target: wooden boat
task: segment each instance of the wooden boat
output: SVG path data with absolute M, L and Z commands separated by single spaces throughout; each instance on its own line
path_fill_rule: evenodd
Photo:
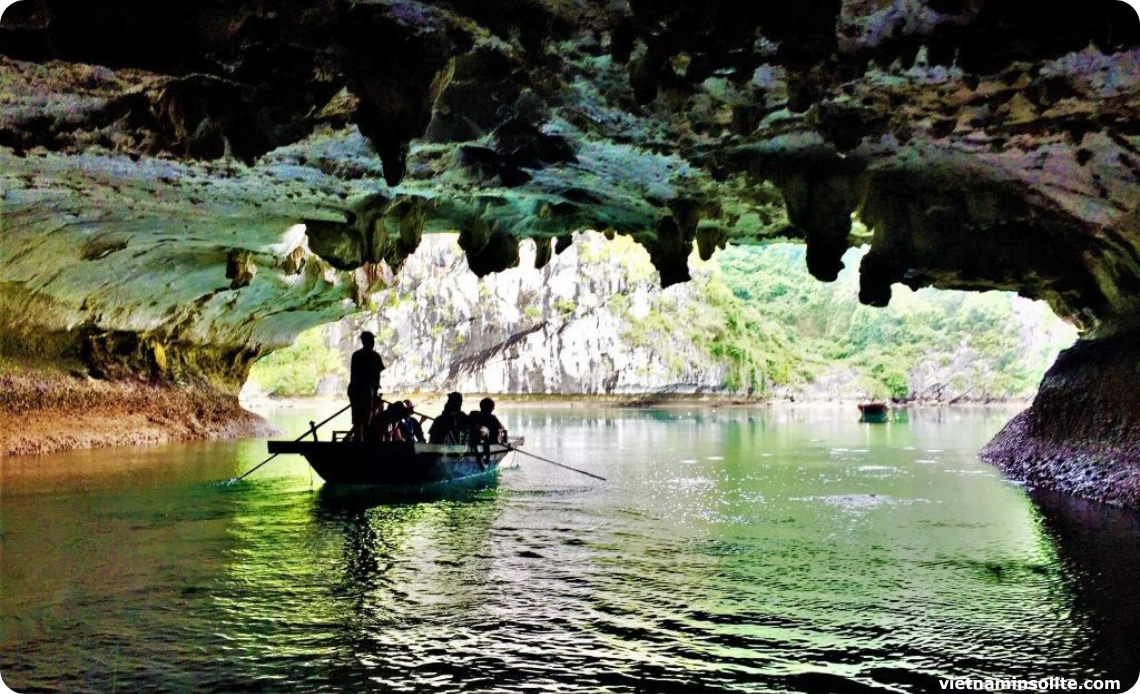
M 866 422 L 886 422 L 889 416 L 889 404 L 885 402 L 871 402 L 869 403 L 862 403 L 858 404 L 858 408 L 861 414 L 861 421 Z
M 271 454 L 294 454 L 304 456 L 316 473 L 328 484 L 381 486 L 397 491 L 412 491 L 427 487 L 475 480 L 493 475 L 501 462 L 522 439 L 513 439 L 509 445 L 491 444 L 486 446 L 450 445 L 403 442 L 287 441 L 270 441 L 267 448 Z

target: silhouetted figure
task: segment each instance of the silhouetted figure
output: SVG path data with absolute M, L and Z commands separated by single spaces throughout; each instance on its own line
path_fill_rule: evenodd
M 462 395 L 456 391 L 449 394 L 441 415 L 435 419 L 429 430 L 429 442 L 435 444 L 457 444 L 462 443 L 462 438 L 468 427 L 467 417 L 462 411 Z
M 367 424 L 363 425 L 363 435 L 360 440 L 371 443 L 381 442 L 388 440 L 388 430 L 389 428 L 383 404 L 380 401 L 373 404 L 373 410 L 371 415 Z
M 401 425 L 407 414 L 406 408 L 402 402 L 393 402 L 385 409 L 382 403 L 378 402 L 370 422 L 366 428 L 365 440 L 371 442 L 402 442 L 408 440 Z
M 405 440 L 424 443 L 425 439 L 422 427 L 422 421 L 423 417 L 421 414 L 418 422 L 414 417 L 416 414 L 413 403 L 409 400 L 403 400 L 405 415 L 400 424 Z
M 480 410 L 469 414 L 468 419 L 472 443 L 503 443 L 505 438 L 506 430 L 496 416 L 492 414 L 495 406 L 494 401 L 490 398 L 485 398 L 480 401 Z
M 382 420 L 384 425 L 385 435 L 384 441 L 402 442 L 407 440 L 404 434 L 404 430 L 401 425 L 407 414 L 405 406 L 402 402 L 397 401 L 390 404 L 384 413 Z
M 374 349 L 375 339 L 373 333 L 364 331 L 360 337 L 363 347 L 351 356 L 350 379 L 347 393 L 351 403 L 353 432 L 352 439 L 359 441 L 364 440 L 365 429 L 371 421 L 375 405 L 380 401 L 380 377 L 385 368 L 382 358 Z

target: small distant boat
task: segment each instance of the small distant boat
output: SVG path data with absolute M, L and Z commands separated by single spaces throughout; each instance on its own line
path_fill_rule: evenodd
M 879 423 L 888 421 L 890 408 L 888 403 L 884 402 L 870 402 L 868 403 L 862 403 L 858 404 L 858 408 L 861 414 L 861 421 L 866 422 Z
M 406 492 L 455 483 L 473 481 L 493 475 L 501 462 L 515 447 L 522 444 L 522 439 L 512 439 L 508 445 L 496 444 L 474 446 L 397 442 L 291 441 L 270 441 L 267 448 L 271 454 L 294 454 L 304 456 L 315 472 L 328 484 L 345 485 L 370 485 L 398 492 Z

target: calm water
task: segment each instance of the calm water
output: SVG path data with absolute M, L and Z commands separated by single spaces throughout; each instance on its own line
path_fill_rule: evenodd
M 928 411 L 888 425 L 859 425 L 847 410 L 587 411 L 581 408 L 513 408 L 503 416 L 513 432 L 526 434 L 530 449 L 610 477 L 605 484 L 525 458 L 510 461 L 496 484 L 417 504 L 327 492 L 302 461 L 280 459 L 237 486 L 215 484 L 265 458 L 263 442 L 180 445 L 0 461 L 0 673 L 17 692 L 676 691 L 938 691 L 938 676 L 1117 677 L 1131 685 L 1139 671 L 1140 524 L 1134 515 L 1027 493 L 976 459 L 976 452 L 1010 415 L 1010 411 Z M 297 431 L 309 413 L 275 416 L 287 431 Z

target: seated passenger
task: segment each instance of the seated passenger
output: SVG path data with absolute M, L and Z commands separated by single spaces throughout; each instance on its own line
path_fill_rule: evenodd
M 429 429 L 429 442 L 435 444 L 458 444 L 463 443 L 462 439 L 467 427 L 467 418 L 462 411 L 462 395 L 456 391 L 449 394 L 442 414 L 437 417 Z
M 397 401 L 390 404 L 385 414 L 385 422 L 387 426 L 388 436 L 388 441 L 401 442 L 408 440 L 404 435 L 404 431 L 401 425 L 406 416 L 406 408 L 402 402 Z
M 421 423 L 412 417 L 416 414 L 411 400 L 403 400 L 404 417 L 400 421 L 398 425 L 405 441 L 423 443 L 425 440 Z
M 496 416 L 492 414 L 495 406 L 494 401 L 490 398 L 484 398 L 480 403 L 480 411 L 469 413 L 468 420 L 472 442 L 493 443 L 505 443 L 507 431 Z
M 375 442 L 405 441 L 405 439 L 400 429 L 399 424 L 406 414 L 403 403 L 396 402 L 389 405 L 386 410 L 381 410 L 379 405 L 368 426 L 366 441 Z
M 387 427 L 385 424 L 385 411 L 382 403 L 377 402 L 363 429 L 363 436 L 362 440 L 369 443 L 380 442 L 386 440 Z

